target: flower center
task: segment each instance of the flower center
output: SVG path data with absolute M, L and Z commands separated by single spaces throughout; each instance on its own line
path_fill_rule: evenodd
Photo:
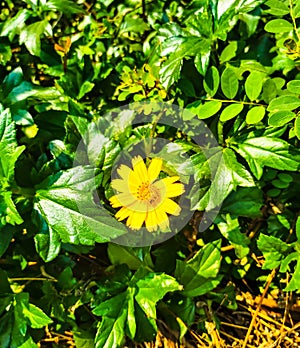
M 137 193 L 137 199 L 144 201 L 148 201 L 149 202 L 151 206 L 155 206 L 160 202 L 161 198 L 160 192 L 159 191 L 156 187 L 152 185 L 148 182 L 143 182 L 138 186 Z
M 140 200 L 149 200 L 149 199 L 151 196 L 150 183 L 148 182 L 143 182 L 138 186 L 137 193 L 137 198 Z

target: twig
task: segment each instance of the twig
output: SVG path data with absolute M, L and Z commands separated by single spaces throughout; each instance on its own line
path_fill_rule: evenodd
M 261 308 L 263 300 L 265 297 L 270 285 L 274 278 L 276 273 L 276 269 L 273 269 L 271 273 L 269 275 L 263 292 L 256 310 L 252 318 L 250 325 L 243 343 L 242 348 L 246 348 L 247 346 L 248 341 L 250 337 L 250 335 L 255 324 L 256 320 L 257 317 Z
M 57 280 L 55 279 L 43 278 L 27 277 L 20 277 L 18 278 L 9 278 L 10 281 L 48 281 L 57 282 Z
M 207 98 L 204 100 L 209 101 L 219 101 L 223 103 L 233 103 L 247 105 L 253 105 L 267 107 L 267 105 L 259 103 L 252 102 L 248 102 L 235 100 L 227 100 L 212 98 Z

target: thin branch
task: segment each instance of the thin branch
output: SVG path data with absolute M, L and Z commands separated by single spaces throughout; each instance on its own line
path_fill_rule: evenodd
M 43 278 L 27 277 L 20 277 L 18 278 L 7 278 L 11 281 L 48 281 L 57 282 L 57 280 L 55 279 Z
M 276 269 L 273 269 L 271 273 L 269 275 L 263 292 L 257 307 L 255 312 L 254 313 L 248 330 L 244 340 L 243 343 L 242 348 L 246 348 L 247 346 L 248 341 L 250 337 L 250 335 L 255 324 L 256 320 L 257 317 L 261 308 L 263 300 L 264 299 L 271 284 L 276 274 Z
M 211 98 L 210 97 L 205 99 L 207 101 L 219 101 L 223 103 L 234 103 L 246 105 L 251 105 L 267 107 L 267 105 L 253 102 L 249 102 L 234 100 L 226 100 Z

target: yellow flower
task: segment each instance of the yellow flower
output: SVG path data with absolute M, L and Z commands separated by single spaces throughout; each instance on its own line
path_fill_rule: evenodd
M 181 195 L 184 191 L 184 185 L 180 183 L 175 182 L 179 180 L 179 176 L 175 176 L 158 179 L 158 176 L 161 171 L 162 163 L 162 159 L 158 158 L 153 158 L 148 168 L 141 157 L 137 156 L 132 159 L 132 169 L 123 164 L 117 169 L 120 179 L 114 179 L 111 184 L 113 188 L 120 193 L 110 198 L 111 205 L 115 208 L 121 208 L 115 215 L 118 220 L 121 221 L 127 218 L 126 225 L 135 231 L 142 227 L 144 222 L 147 229 L 150 232 L 156 231 L 159 226 L 162 231 L 167 230 L 169 226 L 169 218 L 167 214 L 179 215 L 181 209 L 177 203 L 169 198 Z

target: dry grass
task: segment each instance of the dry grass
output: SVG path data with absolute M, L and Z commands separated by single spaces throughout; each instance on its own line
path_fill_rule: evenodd
M 206 332 L 202 333 L 191 328 L 180 343 L 175 339 L 176 333 L 171 332 L 163 323 L 158 323 L 161 329 L 157 334 L 155 342 L 150 342 L 138 344 L 128 343 L 124 348 L 300 348 L 300 297 L 296 298 L 294 294 L 277 291 L 268 291 L 269 286 L 272 281 L 272 272 L 261 296 L 254 296 L 249 292 L 240 292 L 237 298 L 238 307 L 234 312 L 221 307 L 216 312 L 220 326 L 217 330 L 215 323 L 211 321 L 205 321 Z M 39 346 L 43 348 L 53 347 L 53 343 L 57 347 L 75 348 L 75 346 L 71 332 L 67 332 L 63 335 L 53 333 L 48 333 L 48 338 L 41 341 Z
M 221 321 L 219 331 L 213 322 L 205 322 L 207 333 L 201 333 L 190 330 L 183 341 L 179 343 L 166 337 L 159 331 L 155 342 L 139 344 L 132 346 L 126 346 L 129 348 L 223 348 L 300 348 L 300 299 L 296 300 L 291 294 L 277 293 L 270 295 L 253 297 L 250 293 L 242 293 L 237 297 L 238 303 L 238 309 L 234 311 L 218 311 L 218 317 Z

